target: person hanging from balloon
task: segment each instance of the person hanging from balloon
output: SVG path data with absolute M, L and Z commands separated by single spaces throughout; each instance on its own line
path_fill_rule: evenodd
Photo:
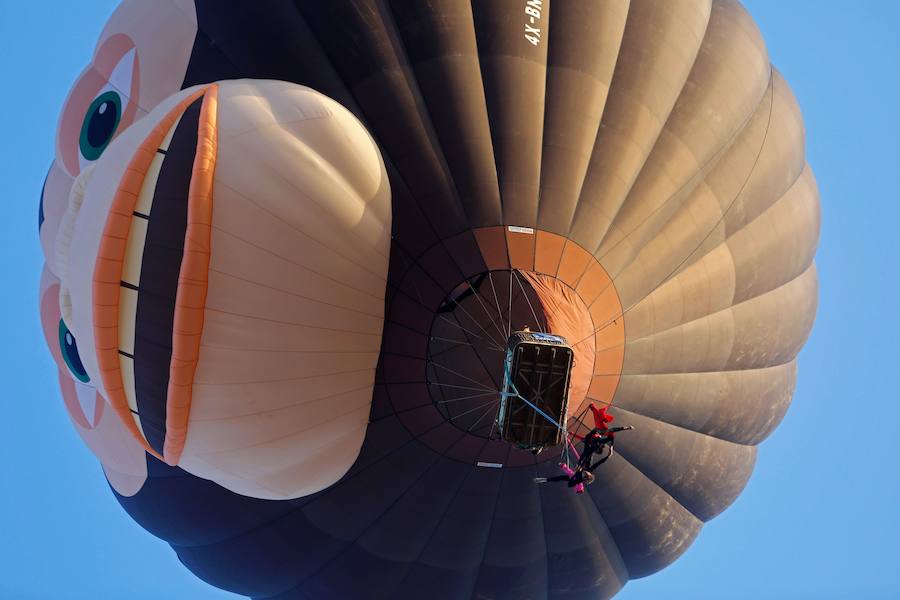
M 584 493 L 584 487 L 591 484 L 594 480 L 594 471 L 612 456 L 615 434 L 621 431 L 632 430 L 634 426 L 608 427 L 615 417 L 607 413 L 607 407 L 598 409 L 593 403 L 588 406 L 593 416 L 595 427 L 582 438 L 573 433 L 572 436 L 581 439 L 584 445 L 582 451 L 579 455 L 570 438 L 566 441 L 579 457 L 574 469 L 565 462 L 558 464 L 565 474 L 549 478 L 540 477 L 534 479 L 535 483 L 558 482 L 566 481 L 569 488 L 574 488 L 576 493 Z M 608 452 L 596 462 L 592 462 L 594 455 L 602 455 L 605 448 Z

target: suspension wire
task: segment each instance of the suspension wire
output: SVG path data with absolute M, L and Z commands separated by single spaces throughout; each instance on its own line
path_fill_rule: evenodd
M 455 299 L 451 298 L 454 303 L 471 319 L 471 321 L 475 323 L 490 341 L 493 344 L 498 347 L 502 347 L 502 344 L 498 343 L 487 330 L 486 327 L 482 326 L 466 309 L 466 308 Z
M 476 347 L 474 342 L 458 342 L 459 346 L 451 346 L 442 350 L 428 354 L 429 360 L 434 360 L 446 354 L 459 350 L 461 346 L 469 346 L 474 348 Z M 505 352 L 504 350 L 490 346 L 484 346 L 484 351 Z M 477 350 L 473 351 L 477 354 Z M 433 339 L 440 339 L 436 337 Z
M 488 441 L 492 440 L 492 435 L 493 437 L 494 430 L 497 424 L 497 417 L 495 414 L 494 420 L 493 418 L 491 429 L 488 436 Z M 498 410 L 499 412 L 499 408 L 498 406 Z
M 450 343 L 455 344 L 469 346 L 473 345 L 472 342 L 456 340 L 455 339 L 447 338 L 439 336 L 430 336 L 431 339 Z M 442 353 L 439 353 L 431 356 L 438 356 Z
M 492 344 L 499 348 L 502 348 L 503 344 L 496 341 L 488 332 L 486 328 L 480 324 L 459 301 L 451 295 L 449 299 L 466 314 L 473 323 L 480 328 L 481 332 L 485 335 L 490 342 Z M 479 295 L 478 290 L 473 288 L 473 294 L 482 304 L 482 308 L 484 311 L 483 303 L 478 297 Z M 485 311 L 492 324 L 496 325 L 490 314 Z M 481 339 L 485 339 L 477 335 L 471 334 Z M 464 329 L 461 324 L 459 326 L 469 333 L 465 328 Z M 501 332 L 498 327 L 498 332 L 502 335 L 502 330 Z M 415 284 L 415 280 L 413 280 L 414 286 Z
M 583 418 L 587 411 L 591 403 L 590 401 L 581 412 L 575 419 L 581 427 L 583 427 L 589 431 L 594 428 L 588 426 L 584 423 Z M 606 404 L 610 407 L 612 405 L 608 403 L 602 402 L 602 404 Z M 574 431 L 572 433 L 573 436 L 576 435 Z
M 512 272 L 510 272 L 509 285 L 509 294 L 508 319 L 507 340 L 512 332 L 512 325 L 511 321 L 512 315 L 511 311 L 512 305 L 512 297 L 513 293 L 512 282 Z
M 471 331 L 459 323 L 451 321 L 446 315 L 442 314 L 438 317 L 451 325 L 460 329 L 474 338 L 480 339 L 490 344 L 492 349 L 502 350 L 492 338 L 486 338 Z M 471 341 L 466 345 L 472 345 Z
M 456 419 L 470 413 L 483 408 L 487 407 L 497 401 L 493 399 L 466 411 L 455 416 L 454 419 Z
M 497 390 L 490 389 L 471 387 L 467 386 L 463 386 L 451 384 L 428 381 L 426 384 L 441 387 L 447 387 L 451 388 L 467 390 L 472 391 L 483 391 L 487 393 L 495 394 Z
M 427 308 L 428 306 L 423 299 L 417 284 L 415 274 L 412 269 L 415 265 L 410 266 L 410 260 L 402 250 L 399 254 L 403 260 L 406 269 L 405 274 L 410 280 L 419 303 L 423 307 Z M 454 323 L 441 313 L 440 318 L 449 324 L 459 328 L 475 338 L 486 339 L 468 330 L 458 322 Z M 497 344 L 489 335 L 487 340 L 491 344 Z M 404 293 L 398 284 L 396 288 L 399 293 Z M 467 345 L 473 345 L 469 341 Z M 472 319 L 476 324 L 476 320 Z
M 546 331 L 547 329 L 542 324 L 538 318 L 530 300 L 518 275 L 517 270 L 511 270 L 511 276 L 514 276 L 530 309 L 535 321 L 535 327 L 540 328 L 541 331 Z
M 501 321 L 501 328 L 504 328 L 505 324 L 503 321 L 502 310 L 500 307 L 499 301 L 493 281 L 492 276 L 492 272 L 489 270 L 488 275 L 489 281 L 492 289 L 492 293 L 497 307 L 497 311 Z
M 437 362 L 431 362 L 432 366 L 438 367 L 442 369 L 460 377 L 476 385 L 483 386 L 481 391 L 496 391 L 496 389 L 486 385 L 482 382 L 476 380 L 466 376 Z
M 467 395 L 459 397 L 454 397 L 448 400 L 443 400 L 435 403 L 438 404 L 447 404 L 470 399 L 496 395 L 496 392 L 492 391 L 482 392 L 482 393 Z
M 503 332 L 500 326 L 497 325 L 497 319 L 494 318 L 488 310 L 487 306 L 480 296 L 480 289 L 474 289 L 473 287 L 474 296 L 479 303 L 483 311 L 488 318 L 491 319 L 491 324 L 494 326 L 501 338 L 503 338 Z M 502 326 L 502 314 L 498 308 L 497 318 L 500 319 Z
M 468 433 L 476 429 L 476 425 L 481 422 L 481 421 L 486 415 L 490 413 L 493 407 L 489 406 L 474 423 L 467 428 L 466 432 Z
M 415 273 L 413 269 L 416 265 L 410 263 L 411 258 L 407 257 L 406 253 L 401 251 L 400 255 L 404 262 L 406 276 L 411 282 L 418 301 L 420 305 L 427 308 L 429 306 L 424 301 L 416 280 Z M 459 328 L 475 338 L 482 339 L 487 342 L 501 350 L 501 346 L 482 326 L 481 330 L 487 337 L 485 338 L 470 331 L 459 323 L 454 323 L 448 319 L 443 314 L 439 317 L 446 322 Z M 450 298 L 474 323 L 480 327 L 479 323 L 456 299 L 451 296 Z M 403 291 L 398 284 L 397 290 L 401 292 Z M 473 290 L 477 296 L 477 290 Z

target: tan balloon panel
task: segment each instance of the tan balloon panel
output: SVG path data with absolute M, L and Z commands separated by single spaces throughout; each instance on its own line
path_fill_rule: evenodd
M 630 3 L 628 21 L 617 59 L 615 72 L 579 201 L 569 232 L 570 237 L 584 247 L 592 250 L 598 246 L 649 155 L 684 86 L 703 40 L 710 13 L 710 1 L 690 0 L 660 4 L 650 0 L 636 0 Z
M 614 272 L 633 257 L 634 249 L 642 247 L 671 216 L 697 181 L 744 126 L 759 104 L 768 85 L 770 67 L 762 39 L 751 18 L 737 2 L 721 2 L 713 5 L 705 37 L 680 95 L 647 160 L 597 252 L 607 269 Z M 619 243 L 627 236 L 627 242 Z
M 802 124 L 792 96 L 776 72 L 767 93 L 736 139 L 724 147 L 706 174 L 655 237 L 630 254 L 635 257 L 613 276 L 626 308 L 625 326 L 627 334 L 623 375 L 613 403 L 638 420 L 641 413 L 679 428 L 663 431 L 648 422 L 637 435 L 620 443 L 621 455 L 702 520 L 715 516 L 737 496 L 752 470 L 755 453 L 747 454 L 747 445 L 758 443 L 777 426 L 789 404 L 796 378 L 795 356 L 809 332 L 815 312 L 815 273 L 810 266 L 817 242 L 819 222 L 818 196 L 809 167 L 803 168 Z M 661 469 L 671 455 L 688 459 Z M 686 447 L 676 448 L 660 444 L 661 438 Z
M 629 0 L 613 1 L 591 0 L 582 2 L 566 2 L 553 4 L 550 35 L 554 41 L 548 51 L 547 84 L 541 164 L 541 197 L 554 200 L 539 202 L 538 222 L 544 230 L 565 234 L 572 219 L 606 104 L 629 12 Z
M 626 336 L 622 376 L 613 403 L 640 431 L 618 443 L 621 456 L 693 514 L 705 521 L 717 515 L 740 493 L 754 466 L 756 445 L 777 426 L 789 404 L 796 378 L 795 357 L 810 331 L 816 304 L 816 278 L 812 261 L 819 233 L 818 195 L 809 167 L 803 168 L 802 122 L 790 91 L 776 72 L 766 86 L 744 94 L 757 102 L 738 111 L 738 128 L 722 129 L 718 139 L 695 164 L 693 177 L 689 171 L 679 179 L 651 167 L 653 154 L 629 194 L 596 256 L 609 271 L 622 298 Z M 716 3 L 710 22 L 711 30 L 719 15 L 734 11 L 734 6 Z M 688 110 L 680 102 L 665 128 L 674 127 L 680 111 Z M 691 75 L 702 63 L 702 52 Z M 666 165 L 680 164 L 672 157 Z M 687 132 L 704 131 L 692 126 Z
M 215 175 L 209 287 L 187 439 L 180 465 L 190 472 L 217 481 L 228 481 L 232 491 L 263 498 L 294 498 L 323 489 L 343 475 L 355 459 L 368 423 L 375 367 L 379 352 L 390 235 L 390 191 L 380 155 L 372 140 L 352 114 L 336 102 L 306 88 L 283 82 L 247 80 L 220 85 L 218 113 L 218 155 Z
M 680 553 L 704 521 L 714 517 L 736 498 L 752 471 L 756 455 L 754 447 L 775 428 L 789 405 L 796 378 L 796 355 L 809 333 L 816 307 L 816 277 L 812 261 L 818 237 L 819 207 L 815 181 L 803 158 L 803 127 L 794 98 L 781 76 L 770 68 L 761 35 L 744 9 L 736 2 L 714 2 L 708 12 L 686 3 L 631 3 L 620 46 L 607 38 L 609 47 L 618 52 L 615 73 L 600 113 L 571 109 L 585 129 L 562 136 L 565 120 L 550 130 L 552 87 L 546 89 L 542 181 L 554 181 L 551 174 L 563 162 L 570 168 L 564 182 L 541 187 L 538 228 L 559 231 L 593 253 L 605 273 L 589 274 L 580 260 L 544 269 L 592 297 L 615 291 L 621 300 L 621 314 L 591 313 L 597 333 L 597 366 L 587 400 L 612 403 L 622 418 L 640 424 L 641 433 L 620 440 L 621 453 L 609 463 L 627 462 L 634 468 L 612 468 L 604 474 L 603 495 L 646 478 L 641 488 L 658 500 L 664 526 L 651 526 L 632 501 L 615 506 L 650 539 L 672 539 L 673 547 L 658 546 L 642 559 L 630 559 L 632 578 L 654 560 Z M 526 256 L 507 238 L 507 252 L 499 251 L 476 229 L 485 265 L 498 270 L 509 264 L 529 270 L 516 256 Z M 529 226 L 524 199 L 504 193 L 504 223 Z M 589 138 L 593 113 L 600 122 L 581 175 L 575 158 L 580 137 Z M 579 189 L 577 201 L 567 209 L 566 190 Z M 510 154 L 495 154 L 501 176 Z M 558 2 L 552 9 L 557 14 L 575 9 Z M 624 342 L 609 338 L 614 329 L 624 331 Z M 627 541 L 618 537 L 619 550 L 628 555 Z M 620 372 L 614 366 L 618 356 L 625 356 Z

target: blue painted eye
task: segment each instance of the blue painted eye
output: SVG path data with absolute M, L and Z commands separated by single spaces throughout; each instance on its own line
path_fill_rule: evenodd
M 79 355 L 76 341 L 74 336 L 65 324 L 62 318 L 59 323 L 59 342 L 62 355 L 70 371 L 77 380 L 86 383 L 90 381 Z

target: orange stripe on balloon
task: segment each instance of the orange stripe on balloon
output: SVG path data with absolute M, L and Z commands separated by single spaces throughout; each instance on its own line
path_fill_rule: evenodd
M 137 427 L 127 403 L 119 360 L 119 333 L 118 329 L 120 289 L 126 246 L 134 210 L 142 184 L 159 147 L 168 133 L 189 105 L 204 94 L 204 90 L 198 90 L 183 100 L 166 114 L 137 148 L 121 179 L 112 201 L 99 245 L 92 281 L 93 301 L 93 325 L 95 341 L 95 351 L 101 380 L 106 393 L 106 398 L 132 436 L 153 456 L 162 458 L 149 444 Z
M 166 462 L 172 466 L 178 463 L 186 441 L 192 394 L 193 381 L 198 362 L 204 321 L 205 302 L 207 297 L 210 256 L 213 192 L 213 184 L 217 154 L 217 85 L 213 84 L 207 90 L 203 99 L 199 120 L 197 146 L 188 197 L 188 213 L 184 250 L 177 287 L 172 342 L 172 353 L 167 394 L 166 433 L 163 454 Z

